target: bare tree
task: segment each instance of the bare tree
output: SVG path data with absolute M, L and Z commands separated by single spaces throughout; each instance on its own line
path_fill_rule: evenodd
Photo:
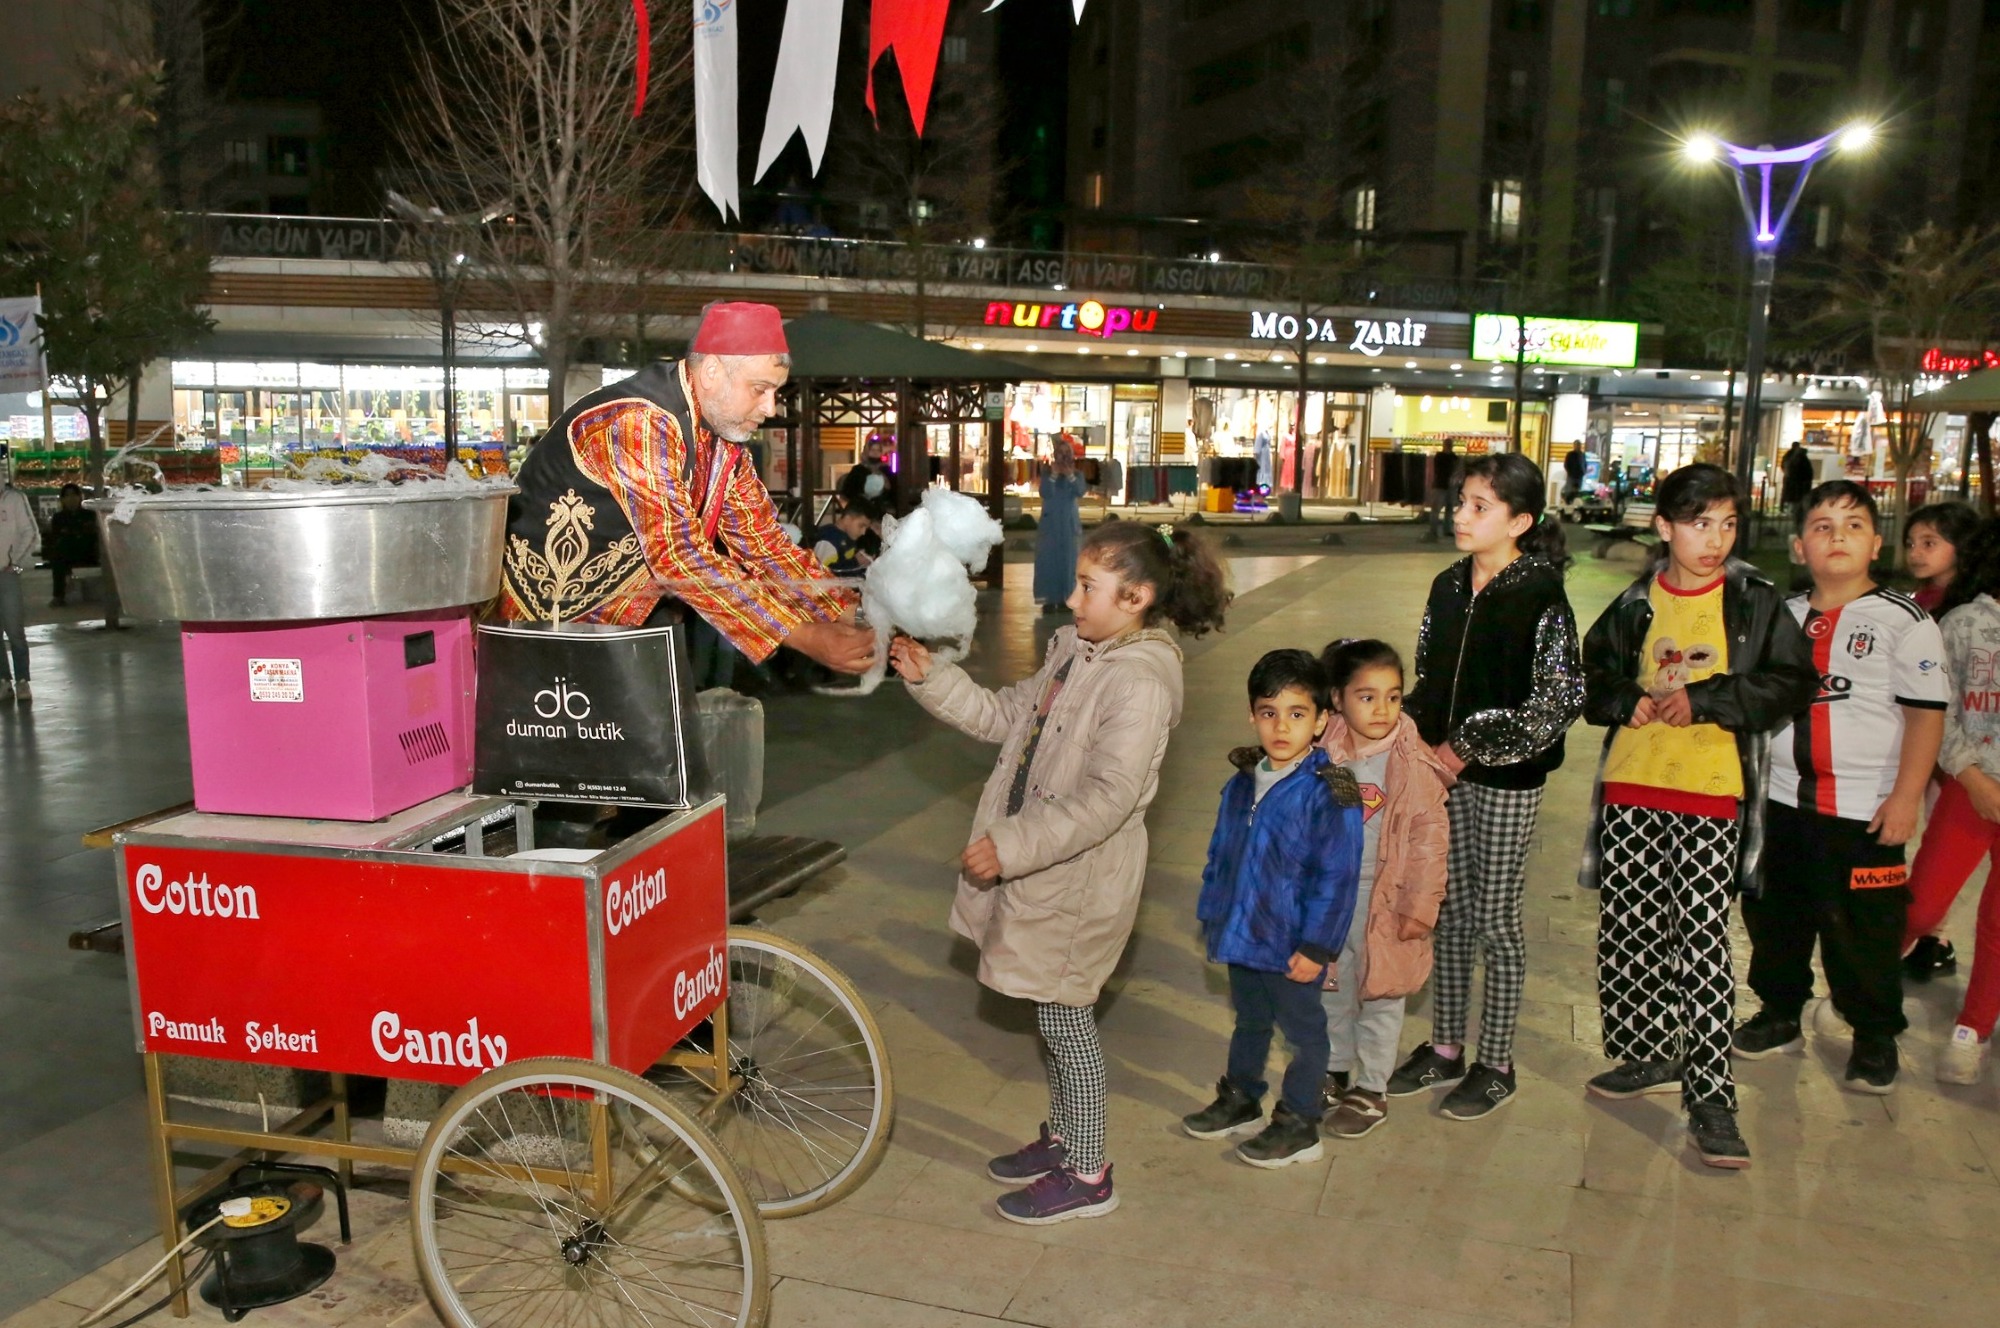
M 1927 451 L 1937 413 L 1925 403 L 1923 355 L 1931 347 L 1987 343 L 2000 323 L 2000 225 L 1949 230 L 1927 225 L 1902 237 L 1885 253 L 1856 253 L 1841 264 L 1826 286 L 1826 304 L 1819 321 L 1844 339 L 1870 363 L 1887 413 L 1888 457 L 1897 481 L 1897 511 L 1906 511 L 1909 477 Z
M 421 207 L 461 221 L 450 250 L 467 256 L 463 307 L 492 314 L 494 322 L 469 328 L 470 334 L 536 347 L 548 369 L 551 414 L 564 409 L 566 376 L 585 339 L 610 332 L 630 294 L 628 274 L 650 227 L 671 221 L 676 194 L 650 192 L 689 131 L 686 88 L 691 79 L 690 8 L 655 5 L 645 115 L 633 116 L 639 48 L 630 9 L 600 0 L 438 0 L 443 30 L 436 47 L 419 51 L 416 83 L 403 108 L 397 136 Z

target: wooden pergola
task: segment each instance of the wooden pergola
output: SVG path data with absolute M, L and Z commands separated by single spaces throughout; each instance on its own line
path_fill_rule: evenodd
M 1005 427 L 1000 395 L 1008 384 L 1035 377 L 1033 370 L 995 355 L 964 350 L 885 327 L 821 313 L 807 313 L 786 322 L 793 371 L 781 398 L 782 415 L 766 423 L 786 430 L 790 495 L 811 521 L 824 491 L 816 486 L 821 467 L 820 434 L 825 427 L 892 431 L 896 441 L 896 510 L 913 507 L 930 481 L 927 426 L 950 425 L 951 450 L 945 478 L 956 489 L 962 473 L 961 450 L 967 428 L 986 430 L 985 501 L 991 514 L 1002 516 L 1006 476 Z

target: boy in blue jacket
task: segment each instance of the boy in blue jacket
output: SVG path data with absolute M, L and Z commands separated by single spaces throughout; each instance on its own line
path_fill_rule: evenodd
M 1323 1154 L 1318 1132 L 1330 1042 L 1320 987 L 1349 929 L 1357 893 L 1363 840 L 1361 798 L 1353 778 L 1317 745 L 1330 717 L 1330 686 L 1322 665 L 1310 652 L 1293 649 L 1268 652 L 1252 669 L 1247 690 L 1259 744 L 1230 753 L 1239 772 L 1224 786 L 1197 907 L 1211 962 L 1227 963 L 1236 1021 L 1225 1074 L 1209 1107 L 1183 1118 L 1184 1132 L 1198 1139 L 1224 1138 L 1261 1120 L 1266 1066 L 1274 1025 L 1295 1049 L 1268 1126 L 1235 1150 L 1242 1161 L 1265 1169 L 1318 1160 Z

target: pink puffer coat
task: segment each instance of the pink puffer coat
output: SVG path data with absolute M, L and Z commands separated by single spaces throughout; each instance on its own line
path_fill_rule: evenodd
M 911 692 L 927 711 L 976 738 L 1002 744 L 999 760 L 983 791 L 967 843 L 989 834 L 1003 867 L 999 882 L 979 883 L 960 877 L 949 925 L 980 947 L 980 982 L 1008 996 L 1075 1006 L 1092 1005 L 1124 950 L 1136 918 L 1147 859 L 1146 811 L 1157 790 L 1158 771 L 1182 704 L 1181 654 L 1171 635 L 1158 629 L 1141 629 L 1104 644 L 1082 643 L 1068 625 L 1053 634 L 1043 667 L 1031 678 L 994 692 L 980 686 L 954 664 L 938 664 Z M 1039 702 L 1065 660 L 1074 661 L 1035 750 L 1022 811 L 1006 816 L 1008 796 Z
M 1408 916 L 1434 928 L 1445 892 L 1449 838 L 1446 798 L 1449 776 L 1441 761 L 1422 739 L 1413 720 L 1406 713 L 1399 718 L 1386 770 L 1385 802 L 1377 869 L 1366 921 L 1366 971 L 1361 980 L 1363 1000 L 1410 995 L 1422 987 L 1430 973 L 1433 959 L 1431 939 L 1403 940 L 1398 936 L 1400 920 Z M 1344 721 L 1335 714 L 1321 743 L 1336 762 L 1352 759 L 1354 741 Z

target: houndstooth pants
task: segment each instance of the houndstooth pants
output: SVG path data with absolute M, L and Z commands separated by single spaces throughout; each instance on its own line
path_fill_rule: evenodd
M 1598 975 L 1605 1054 L 1620 1061 L 1665 1061 L 1684 1057 L 1683 1102 L 1737 1107 L 1729 1056 L 1735 987 L 1727 928 L 1739 830 L 1736 820 L 1625 806 L 1606 806 L 1600 839 L 1601 877 Z
M 1044 1061 L 1050 1089 L 1049 1124 L 1051 1133 L 1064 1142 L 1070 1169 L 1092 1175 L 1104 1166 L 1107 1083 L 1106 1066 L 1092 1007 L 1036 1003 L 1037 1023 L 1044 1045 Z
M 1499 789 L 1461 782 L 1451 791 L 1448 804 L 1450 831 L 1447 890 L 1434 935 L 1433 1043 L 1464 1044 L 1475 955 L 1483 951 L 1485 978 L 1477 1060 L 1489 1066 L 1509 1066 L 1525 980 L 1526 955 L 1522 913 L 1526 858 L 1531 847 L 1544 789 Z

